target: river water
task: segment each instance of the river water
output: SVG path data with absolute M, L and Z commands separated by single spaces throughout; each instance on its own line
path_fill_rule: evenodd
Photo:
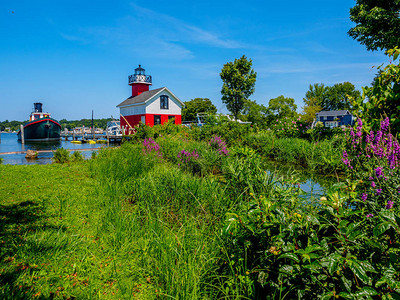
M 0 133 L 1 137 L 0 144 L 0 157 L 3 158 L 3 164 L 9 164 L 13 165 L 20 164 L 26 165 L 27 164 L 48 164 L 52 162 L 53 153 L 49 152 L 45 153 L 39 153 L 37 159 L 29 160 L 25 159 L 25 154 L 12 154 L 2 155 L 1 153 L 7 152 L 11 152 L 31 150 L 55 150 L 62 147 L 66 149 L 83 149 L 98 148 L 107 147 L 107 144 L 88 144 L 90 143 L 75 144 L 64 140 L 56 142 L 26 142 L 25 145 L 18 141 L 16 133 Z M 86 158 L 90 158 L 93 151 L 81 151 L 80 153 Z
M 25 159 L 25 154 L 14 154 L 2 155 L 1 152 L 8 152 L 25 151 L 29 149 L 34 150 L 55 150 L 62 147 L 66 149 L 83 149 L 107 147 L 107 144 L 90 144 L 86 143 L 80 144 L 75 144 L 68 141 L 61 140 L 63 141 L 49 143 L 41 142 L 32 142 L 23 144 L 17 140 L 17 133 L 1 133 L 0 150 L 0 157 L 3 158 L 3 164 L 19 165 L 36 164 L 47 164 L 52 163 L 53 152 L 39 153 L 37 159 L 29 160 Z M 300 183 L 300 187 L 305 193 L 305 198 L 318 198 L 323 195 L 328 187 L 338 179 L 330 177 L 316 175 L 303 170 L 300 171 L 294 167 L 273 163 L 272 163 L 267 165 L 267 171 L 272 172 L 279 176 L 284 175 L 282 176 L 295 172 L 297 177 L 301 179 Z M 80 151 L 85 158 L 90 158 L 93 151 Z

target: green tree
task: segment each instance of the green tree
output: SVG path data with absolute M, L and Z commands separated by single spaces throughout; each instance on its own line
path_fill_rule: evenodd
M 316 98 L 314 99 L 310 98 L 309 100 L 308 98 L 307 104 L 303 107 L 303 111 L 301 117 L 305 122 L 312 123 L 315 118 L 316 114 L 322 110 L 322 108 L 319 103 L 319 102 Z
M 349 82 L 345 82 L 343 83 L 338 83 L 331 86 L 326 86 L 321 83 L 317 83 L 309 86 L 309 89 L 306 93 L 305 98 L 303 98 L 305 105 L 303 110 L 307 115 L 312 113 L 313 111 L 318 112 L 318 109 L 323 110 L 338 110 L 351 109 L 351 99 L 360 98 L 360 91 L 356 90 L 353 84 Z M 307 120 L 310 119 L 311 115 L 307 117 Z
M 182 121 L 192 121 L 196 119 L 196 115 L 199 113 L 206 113 L 215 114 L 217 111 L 217 109 L 213 103 L 207 98 L 196 98 L 189 101 L 184 102 L 185 105 L 182 109 Z
M 356 5 L 350 9 L 350 20 L 357 24 L 356 26 L 350 29 L 348 33 L 351 37 L 367 47 L 367 49 L 373 51 L 378 49 L 387 50 L 399 45 L 400 45 L 400 20 L 399 16 L 400 8 L 400 0 L 357 0 Z
M 276 98 L 270 99 L 268 107 L 267 107 L 269 123 L 273 122 L 274 119 L 280 119 L 285 117 L 290 118 L 294 118 L 298 115 L 296 111 L 297 110 L 297 106 L 294 102 L 294 98 L 287 98 L 282 95 Z
M 258 104 L 255 100 L 253 101 L 249 99 L 244 101 L 243 114 L 240 119 L 244 121 L 250 122 L 259 126 L 264 127 L 267 123 L 268 109 L 263 105 Z
M 372 86 L 363 88 L 364 93 L 362 98 L 354 99 L 354 113 L 363 120 L 366 129 L 378 130 L 380 125 L 380 119 L 386 116 L 390 119 L 392 133 L 396 134 L 400 132 L 400 121 L 399 117 L 400 113 L 400 63 L 398 60 L 400 54 L 400 50 L 397 46 L 395 49 L 389 50 L 386 52 L 394 61 L 383 68 L 379 66 L 380 74 L 374 81 Z
M 222 96 L 222 101 L 226 104 L 227 108 L 234 116 L 237 119 L 244 106 L 244 101 L 255 91 L 256 73 L 252 68 L 252 59 L 248 60 L 244 54 L 240 59 L 237 59 L 233 62 L 229 62 L 224 65 L 220 74 L 223 84 L 221 92 Z
M 361 97 L 360 91 L 356 90 L 353 84 L 349 82 L 345 82 L 343 83 L 339 83 L 327 88 L 325 95 L 325 99 L 322 104 L 323 110 L 351 110 L 352 108 L 350 99 L 355 99 Z
M 306 93 L 305 98 L 303 98 L 304 103 L 308 106 L 309 105 L 317 105 L 322 107 L 323 103 L 325 103 L 326 93 L 326 92 L 328 88 L 322 83 L 316 83 L 312 85 L 310 83 L 309 89 Z

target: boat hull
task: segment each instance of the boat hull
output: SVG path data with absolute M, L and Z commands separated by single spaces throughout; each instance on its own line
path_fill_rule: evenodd
M 30 141 L 36 141 L 40 142 L 47 141 L 59 141 L 61 138 L 61 125 L 55 120 L 51 118 L 43 118 L 29 122 L 24 125 L 24 140 L 29 142 Z M 19 130 L 18 135 L 18 140 L 21 140 L 21 133 Z

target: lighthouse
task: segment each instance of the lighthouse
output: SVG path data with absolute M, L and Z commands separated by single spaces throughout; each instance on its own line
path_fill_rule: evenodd
M 135 70 L 133 75 L 128 76 L 128 83 L 131 87 L 132 91 L 132 95 L 116 106 L 120 108 L 120 121 L 121 127 L 128 129 L 132 129 L 141 122 L 142 123 L 151 126 L 163 124 L 169 121 L 172 121 L 176 124 L 181 124 L 181 110 L 184 104 L 180 99 L 176 96 L 166 87 L 150 90 L 150 86 L 152 85 L 152 76 L 146 75 L 145 70 L 140 64 Z M 129 133 L 126 129 L 125 133 Z
M 143 92 L 149 91 L 149 86 L 152 85 L 152 78 L 150 75 L 146 75 L 145 73 L 145 69 L 142 68 L 140 64 L 139 63 L 139 67 L 135 69 L 135 73 L 134 74 L 129 76 L 128 79 L 128 83 L 132 88 L 132 97 L 137 96 L 141 94 Z

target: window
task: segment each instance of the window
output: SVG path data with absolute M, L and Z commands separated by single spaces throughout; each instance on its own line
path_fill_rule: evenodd
M 163 95 L 161 96 L 160 97 L 160 109 L 169 109 L 168 106 L 169 105 L 168 100 L 169 100 L 168 97 L 169 96 Z
M 160 125 L 161 123 L 161 115 L 154 115 L 154 125 Z
M 168 121 L 173 123 L 174 125 L 175 123 L 175 116 L 168 116 Z

